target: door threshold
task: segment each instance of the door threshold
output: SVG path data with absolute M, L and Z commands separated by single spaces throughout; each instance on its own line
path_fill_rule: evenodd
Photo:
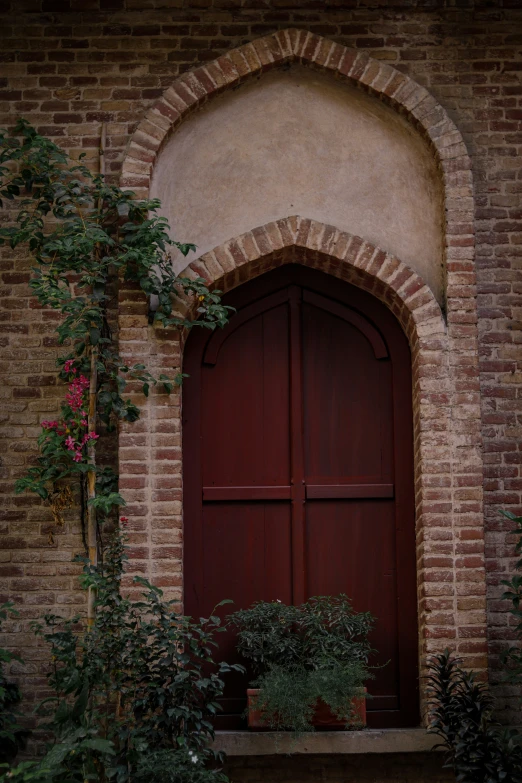
M 440 738 L 433 734 L 428 734 L 424 727 L 412 728 L 368 729 L 349 731 L 331 731 L 309 732 L 296 737 L 290 732 L 257 732 L 236 730 L 218 731 L 211 749 L 224 752 L 229 756 L 249 756 L 301 754 L 353 754 L 376 753 L 422 753 L 430 751 L 440 742 Z

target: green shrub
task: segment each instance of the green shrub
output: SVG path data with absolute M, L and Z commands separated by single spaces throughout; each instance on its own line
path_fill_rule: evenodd
M 228 783 L 228 778 L 218 769 L 210 768 L 202 766 L 196 754 L 184 751 L 167 751 L 163 750 L 149 754 L 141 759 L 138 765 L 134 779 L 136 783 Z
M 7 677 L 4 666 L 14 660 L 22 663 L 21 659 L 12 652 L 0 647 L 0 764 L 12 760 L 16 755 L 19 749 L 23 747 L 28 733 L 19 723 L 19 714 L 17 709 L 21 696 L 18 686 Z M 11 603 L 5 603 L 0 606 L 0 630 L 2 623 L 10 616 L 18 616 Z
M 22 780 L 52 783 L 83 783 L 88 780 L 121 783 L 138 783 L 154 773 L 157 780 L 208 783 L 224 779 L 212 768 L 216 758 L 208 747 L 214 735 L 212 720 L 219 708 L 218 701 L 224 689 L 223 675 L 231 669 L 226 663 L 214 664 L 215 635 L 223 630 L 217 617 L 194 621 L 177 613 L 175 601 L 164 601 L 160 590 L 141 578 L 134 579 L 144 589 L 141 600 L 133 601 L 123 595 L 120 588 L 126 558 L 124 537 L 115 534 L 103 553 L 103 565 L 97 568 L 84 564 L 83 586 L 96 592 L 96 611 L 90 628 L 78 617 L 68 620 L 48 614 L 33 630 L 50 646 L 52 668 L 48 680 L 54 694 L 41 705 L 40 713 L 46 715 L 54 740 L 41 763 L 20 766 L 19 771 L 8 772 L 0 780 L 7 783 L 14 775 Z
M 274 729 L 288 728 L 296 732 L 313 730 L 312 720 L 315 708 L 321 698 L 338 718 L 350 726 L 354 721 L 353 698 L 364 694 L 364 682 L 369 679 L 368 658 L 372 651 L 367 637 L 374 621 L 370 613 L 355 613 L 348 598 L 344 594 L 336 597 L 322 596 L 312 598 L 300 606 L 288 606 L 278 601 L 256 603 L 249 609 L 237 611 L 230 616 L 230 622 L 237 630 L 237 644 L 239 652 L 251 665 L 258 676 L 251 684 L 260 689 L 256 706 L 269 726 Z
M 492 721 L 493 702 L 486 684 L 477 681 L 474 674 L 463 670 L 447 650 L 432 659 L 428 678 L 429 702 L 429 732 L 440 736 L 447 751 L 446 767 L 453 768 L 458 783 L 522 783 L 522 737 L 514 730 L 502 729 Z
M 522 783 L 522 735 L 516 730 L 503 729 L 492 720 L 493 701 L 486 684 L 478 681 L 473 673 L 464 671 L 459 665 L 459 660 L 454 658 L 446 651 L 432 658 L 428 680 L 429 692 L 429 731 L 440 736 L 447 751 L 447 766 L 454 770 L 458 783 Z M 502 595 L 503 599 L 511 601 L 510 613 L 516 618 L 518 635 L 522 637 L 522 577 L 519 573 L 501 583 L 509 589 Z M 519 645 L 510 647 L 502 657 L 505 667 L 505 680 L 522 686 L 522 653 Z M 501 512 L 509 519 L 516 523 L 515 533 L 519 536 L 515 549 L 516 554 L 522 554 L 522 517 L 517 517 L 509 512 Z M 514 565 L 517 571 L 522 571 L 522 558 Z

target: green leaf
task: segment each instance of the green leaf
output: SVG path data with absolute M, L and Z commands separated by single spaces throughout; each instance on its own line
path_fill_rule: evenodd
M 104 739 L 100 738 L 84 739 L 82 743 L 82 748 L 86 748 L 109 754 L 114 755 L 115 751 L 113 742 L 109 740 Z
M 194 244 L 190 243 L 176 243 L 177 246 L 181 253 L 185 256 L 187 256 L 189 252 L 193 251 L 194 253 L 198 247 Z
M 87 680 L 83 686 L 81 691 L 73 706 L 72 711 L 72 719 L 78 720 L 84 713 L 86 709 L 88 704 L 89 694 L 89 686 Z

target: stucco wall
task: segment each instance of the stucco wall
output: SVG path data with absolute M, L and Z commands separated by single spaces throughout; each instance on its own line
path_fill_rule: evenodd
M 283 72 L 271 73 L 213 100 L 181 126 L 166 143 L 156 163 L 151 195 L 162 200 L 164 213 L 180 241 L 197 241 L 199 255 L 250 229 L 293 214 L 309 217 L 361 236 L 398 257 L 419 272 L 440 300 L 442 292 L 442 221 L 439 176 L 429 148 L 402 118 L 378 100 L 331 78 L 297 65 Z M 185 264 L 182 258 L 176 259 L 180 270 Z

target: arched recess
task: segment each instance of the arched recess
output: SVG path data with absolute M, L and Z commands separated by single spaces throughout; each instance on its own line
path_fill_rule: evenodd
M 309 219 L 293 216 L 255 229 L 214 249 L 189 265 L 184 274 L 204 277 L 210 285 L 225 291 L 285 263 L 298 263 L 313 267 L 366 290 L 386 304 L 398 320 L 408 338 L 412 354 L 419 643 L 421 672 L 429 654 L 447 646 L 454 649 L 474 666 L 486 670 L 487 661 L 484 654 L 486 634 L 484 605 L 483 525 L 480 507 L 482 471 L 480 444 L 475 434 L 480 429 L 478 398 L 465 389 L 473 377 L 473 364 L 456 348 L 440 308 L 428 286 L 409 266 L 363 239 Z M 180 402 L 155 393 L 146 403 L 145 420 L 150 422 L 138 453 L 130 433 L 122 432 L 121 488 L 133 490 L 138 472 L 143 490 L 136 493 L 136 507 L 130 503 L 129 515 L 135 514 L 141 547 L 136 550 L 135 567 L 150 574 L 181 598 L 181 548 L 174 552 L 170 543 L 182 540 L 182 491 L 183 473 L 179 448 Z M 125 345 L 131 357 L 148 355 L 157 373 L 170 371 L 180 363 L 183 346 L 175 342 L 177 335 L 160 330 L 136 334 L 136 314 L 132 310 L 121 316 L 123 330 L 127 324 L 133 339 Z M 180 312 L 194 314 L 195 304 L 189 301 L 179 301 Z M 164 433 L 174 433 L 176 448 L 169 451 L 165 446 Z M 126 301 L 134 301 L 134 293 L 121 293 L 124 314 Z M 468 356 L 475 356 L 468 340 Z
M 444 109 L 426 89 L 404 74 L 387 64 L 371 58 L 366 52 L 348 48 L 304 30 L 287 29 L 253 41 L 178 77 L 146 114 L 131 137 L 123 163 L 121 186 L 133 190 L 140 199 L 149 197 L 152 173 L 158 153 L 173 131 L 192 113 L 215 96 L 265 72 L 293 62 L 315 68 L 354 85 L 386 103 L 403 115 L 428 142 L 440 167 L 444 188 L 445 216 L 445 263 L 448 290 L 452 288 L 454 272 L 461 286 L 463 273 L 467 275 L 466 283 L 474 285 L 473 270 L 473 202 L 471 164 L 462 135 Z
M 419 612 L 421 672 L 429 653 L 450 646 L 472 667 L 487 673 L 482 498 L 483 463 L 481 449 L 471 164 L 461 135 L 444 110 L 428 91 L 389 65 L 308 32 L 289 29 L 254 41 L 179 77 L 149 111 L 132 136 L 124 161 L 121 184 L 143 198 L 148 197 L 152 171 L 161 145 L 184 119 L 212 97 L 268 70 L 292 61 L 319 69 L 362 89 L 399 111 L 428 142 L 440 169 L 444 189 L 445 315 L 423 280 L 406 265 L 363 239 L 307 218 L 285 217 L 220 245 L 190 265 L 186 273 L 201 275 L 213 285 L 225 291 L 282 263 L 295 262 L 311 265 L 363 288 L 384 302 L 396 316 L 408 337 L 412 350 Z M 180 396 L 165 397 L 155 391 L 145 405 L 142 432 L 134 436 L 123 427 L 120 438 L 121 479 L 135 528 L 133 562 L 135 570 L 147 572 L 173 595 L 181 598 L 182 470 L 180 443 Z M 147 330 L 145 309 L 136 303 L 136 292 L 123 288 L 120 293 L 121 347 L 129 359 L 147 356 L 157 371 L 170 373 L 181 364 L 182 346 L 173 333 Z M 192 310 L 191 302 L 179 302 L 182 310 Z

